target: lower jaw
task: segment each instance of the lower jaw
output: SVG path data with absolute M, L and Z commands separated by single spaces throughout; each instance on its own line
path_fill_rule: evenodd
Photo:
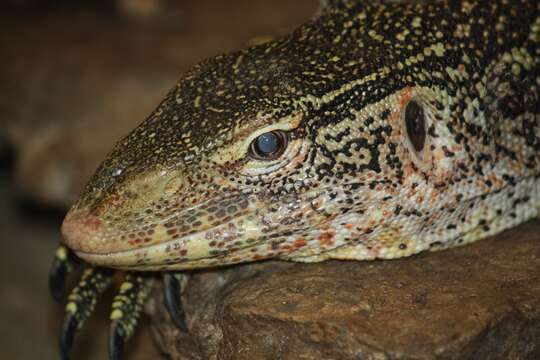
M 254 260 L 252 249 L 261 246 L 260 242 L 252 243 L 233 252 L 226 252 L 214 254 L 211 247 L 202 239 L 189 238 L 172 240 L 144 247 L 116 252 L 100 253 L 75 250 L 75 254 L 84 261 L 93 266 L 132 271 L 152 271 L 185 270 L 216 267 L 263 259 L 263 255 Z
M 186 265 L 181 268 L 197 268 L 196 263 L 205 262 L 208 252 L 201 249 L 194 249 L 192 255 L 195 259 L 184 258 L 180 255 L 175 255 L 179 252 L 175 250 L 170 251 L 178 241 L 173 242 L 167 242 L 137 249 L 132 249 L 118 252 L 102 253 L 98 253 L 79 251 L 74 251 L 77 256 L 84 261 L 93 266 L 133 271 L 157 271 L 167 269 L 172 265 Z
M 231 256 L 212 256 L 196 259 L 187 259 L 145 258 L 140 252 L 132 251 L 128 251 L 121 253 L 99 254 L 80 252 L 74 252 L 79 258 L 93 266 L 110 268 L 127 271 L 170 271 L 189 270 L 227 266 L 245 262 L 251 262 L 256 261 L 251 258 L 251 253 L 249 248 L 240 251 Z M 256 260 L 265 260 L 264 256 Z
M 138 248 L 127 249 L 121 251 L 99 252 L 87 252 L 76 249 L 73 250 L 77 256 L 91 265 L 123 270 L 136 271 L 184 270 L 222 266 L 249 261 L 253 262 L 251 248 L 260 246 L 259 242 L 245 244 L 233 253 L 225 252 L 215 254 L 216 248 L 211 246 L 207 236 L 208 232 L 216 229 L 217 227 L 176 239 L 165 239 L 160 242 Z M 255 238 L 259 236 L 259 224 L 251 224 L 246 221 L 246 214 L 242 226 L 243 236 L 234 239 L 237 240 L 245 240 L 249 238 Z M 219 226 L 227 230 L 227 223 Z

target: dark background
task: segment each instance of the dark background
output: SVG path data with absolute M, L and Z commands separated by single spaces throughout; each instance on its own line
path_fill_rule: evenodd
M 49 297 L 47 285 L 48 268 L 60 237 L 59 228 L 65 211 L 76 198 L 83 184 L 116 140 L 145 118 L 165 93 L 191 65 L 207 57 L 254 43 L 285 33 L 316 13 L 317 0 L 288 1 L 248 0 L 225 1 L 195 0 L 172 1 L 162 0 L 75 1 L 61 0 L 9 0 L 0 5 L 0 305 L 0 359 L 58 359 L 57 339 L 63 316 L 63 305 L 54 303 Z M 97 312 L 80 333 L 75 344 L 74 359 L 105 359 L 110 301 L 112 296 L 110 290 L 100 304 Z M 147 319 L 129 345 L 129 359 L 145 359 L 157 357 Z

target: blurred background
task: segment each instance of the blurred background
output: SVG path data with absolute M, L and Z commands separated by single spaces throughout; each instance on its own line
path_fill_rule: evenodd
M 155 108 L 159 101 L 189 67 L 204 58 L 266 40 L 285 33 L 316 14 L 318 0 L 237 0 L 233 1 L 201 0 L 6 0 L 0 6 L 0 327 L 0 359 L 58 359 L 57 340 L 63 317 L 63 305 L 54 303 L 48 294 L 47 279 L 48 269 L 59 238 L 59 227 L 66 210 L 77 197 L 85 182 L 116 141 L 139 123 Z M 101 302 L 97 312 L 77 337 L 73 359 L 106 359 L 110 291 Z M 147 359 L 160 357 L 153 344 L 148 326 L 141 326 L 129 346 L 128 359 Z

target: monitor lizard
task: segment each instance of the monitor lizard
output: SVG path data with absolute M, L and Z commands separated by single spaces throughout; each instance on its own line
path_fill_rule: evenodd
M 540 210 L 540 16 L 539 0 L 399 1 L 326 0 L 317 17 L 286 36 L 202 62 L 187 73 L 149 117 L 114 147 L 67 215 L 62 226 L 63 242 L 56 254 L 49 279 L 55 298 L 62 298 L 64 279 L 78 257 L 88 266 L 67 300 L 67 314 L 61 338 L 62 357 L 67 359 L 75 331 L 88 319 L 101 292 L 109 285 L 116 269 L 128 272 L 113 305 L 109 357 L 119 359 L 125 342 L 131 335 L 157 273 L 163 276 L 166 304 L 176 325 L 187 331 L 179 295 L 182 271 L 273 259 L 313 263 L 330 259 L 353 260 L 391 259 L 466 244 L 497 233 L 537 216 Z

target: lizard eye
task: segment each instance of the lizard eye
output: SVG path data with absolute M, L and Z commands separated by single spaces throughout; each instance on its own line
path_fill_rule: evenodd
M 276 130 L 262 134 L 252 141 L 250 148 L 250 155 L 254 158 L 260 160 L 271 160 L 275 159 L 281 155 L 285 150 L 287 146 L 288 142 L 288 138 L 287 134 L 283 131 Z
M 417 152 L 421 152 L 425 145 L 426 139 L 425 118 L 424 111 L 422 107 L 417 101 L 411 100 L 406 106 L 404 116 L 406 127 L 406 132 L 411 144 Z

